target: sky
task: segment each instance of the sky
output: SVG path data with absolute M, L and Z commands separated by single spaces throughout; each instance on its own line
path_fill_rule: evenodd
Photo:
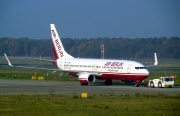
M 172 36 L 180 37 L 180 0 L 0 0 L 0 38 L 5 37 L 22 38 L 24 37 L 32 39 L 47 39 L 51 38 L 50 28 L 50 24 L 55 24 L 57 30 L 61 38 L 99 38 L 97 37 L 106 38 L 117 38 L 121 37 L 126 38 L 138 38 L 161 37 L 174 37 Z

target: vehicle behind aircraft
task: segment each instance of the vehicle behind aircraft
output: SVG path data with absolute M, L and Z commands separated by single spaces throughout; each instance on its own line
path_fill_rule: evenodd
M 159 79 L 157 79 L 149 80 L 148 86 L 153 87 L 151 88 L 157 87 L 162 88 L 167 87 L 172 88 L 170 87 L 174 87 L 174 78 L 170 77 L 159 77 Z

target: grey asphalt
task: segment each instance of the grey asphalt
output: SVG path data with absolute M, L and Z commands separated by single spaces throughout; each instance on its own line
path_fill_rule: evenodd
M 101 83 L 97 83 L 89 84 L 89 86 L 82 86 L 77 82 L 57 82 L 37 81 L 28 81 L 22 80 L 24 81 L 4 80 L 0 80 L 0 94 L 80 94 L 83 92 L 87 92 L 88 94 L 109 95 L 115 95 L 134 94 L 138 93 L 143 94 L 180 94 L 180 86 L 176 86 L 173 88 L 160 88 L 140 87 L 135 87 L 132 85 L 119 85 L 121 84 L 110 86 L 105 86 Z

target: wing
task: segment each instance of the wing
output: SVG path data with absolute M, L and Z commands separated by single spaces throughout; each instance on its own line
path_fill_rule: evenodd
M 56 69 L 44 68 L 32 67 L 26 66 L 12 65 L 12 64 L 6 54 L 4 52 L 4 55 L 7 61 L 9 66 L 14 67 L 20 68 L 33 69 L 47 70 L 54 71 L 59 71 L 61 69 Z M 43 61 L 47 61 L 56 62 L 55 60 L 47 60 L 43 59 Z
M 55 60 L 51 60 L 43 59 L 39 58 L 41 59 L 37 58 L 28 58 L 27 56 L 27 59 L 34 60 L 44 61 L 51 62 L 57 62 Z

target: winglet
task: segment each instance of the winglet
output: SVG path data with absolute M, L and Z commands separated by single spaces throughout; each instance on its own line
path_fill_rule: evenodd
M 154 53 L 154 65 L 158 65 L 158 62 L 156 53 Z
M 157 66 L 158 64 L 157 56 L 155 52 L 154 55 L 154 64 L 152 65 L 144 66 L 146 67 L 149 68 L 147 67 Z
M 4 55 L 7 61 L 9 66 L 13 66 L 8 58 L 4 52 Z

